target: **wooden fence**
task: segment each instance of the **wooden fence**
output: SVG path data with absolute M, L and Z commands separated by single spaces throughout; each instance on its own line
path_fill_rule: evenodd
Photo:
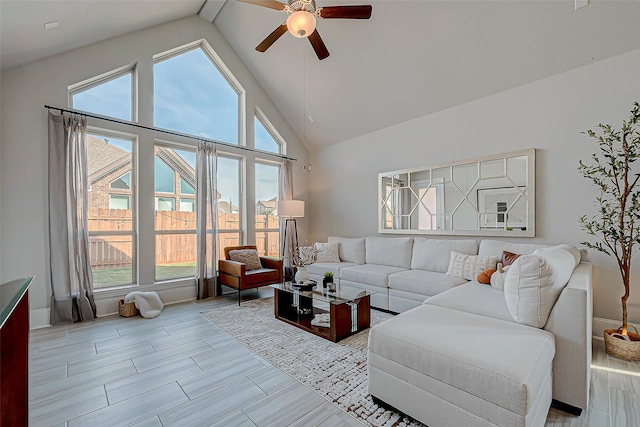
M 155 211 L 155 229 L 165 231 L 178 231 L 178 234 L 156 234 L 156 265 L 165 265 L 196 262 L 196 213 L 192 212 L 166 211 Z M 94 269 L 114 268 L 131 266 L 133 249 L 132 235 L 90 235 L 89 239 L 91 264 Z M 132 231 L 132 214 L 131 210 L 98 209 L 90 211 L 88 223 L 90 233 L 98 231 L 104 233 L 111 231 Z M 271 231 L 260 231 L 266 228 L 278 228 L 278 218 L 272 215 L 256 215 L 256 244 L 259 253 L 271 256 L 277 256 L 279 252 L 279 233 Z M 218 233 L 220 257 L 224 256 L 223 247 L 239 245 L 239 231 L 226 233 L 223 230 L 236 230 L 240 228 L 238 214 L 218 213 L 218 228 L 222 232 Z

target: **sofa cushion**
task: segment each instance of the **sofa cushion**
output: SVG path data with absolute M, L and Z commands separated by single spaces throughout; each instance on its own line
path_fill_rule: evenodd
M 424 301 L 424 304 L 430 304 L 497 319 L 513 322 L 514 321 L 507 307 L 503 292 L 486 285 L 473 281 L 461 285 L 442 293 L 433 296 Z
M 538 395 L 549 381 L 555 350 L 553 335 L 545 331 L 514 323 L 429 304 L 425 304 L 403 313 L 373 327 L 369 335 L 369 351 L 495 404 L 521 415 L 526 415 Z
M 465 279 L 446 275 L 438 272 L 418 270 L 408 270 L 390 275 L 388 279 L 388 288 L 418 294 L 427 297 L 441 293 L 467 282 Z
M 469 280 L 475 280 L 480 272 L 488 268 L 495 268 L 498 259 L 494 256 L 481 256 L 464 254 L 452 251 L 450 255 L 450 260 L 448 268 L 446 272 L 447 275 L 458 277 Z
M 330 263 L 340 263 L 339 252 L 339 242 L 325 243 L 315 242 L 314 247 L 319 251 L 317 255 L 317 262 Z
M 520 256 L 510 267 L 505 277 L 504 292 L 507 306 L 512 316 L 517 322 L 534 327 L 541 328 L 545 325 L 549 315 L 558 297 L 566 285 L 576 265 L 574 256 L 565 249 L 556 247 L 537 251 L 533 254 Z
M 476 240 L 445 240 L 421 238 L 414 238 L 413 248 L 413 252 L 411 260 L 411 269 L 418 270 L 423 270 L 444 273 L 447 271 L 449 264 L 451 251 L 472 255 L 477 254 L 478 246 Z
M 494 240 L 485 239 L 480 242 L 478 253 L 478 255 L 485 256 L 495 256 L 501 259 L 502 252 L 507 251 L 518 254 L 530 254 L 540 248 L 547 247 L 547 245 L 516 243 Z
M 308 273 L 323 276 L 325 272 L 329 271 L 333 273 L 335 279 L 339 279 L 341 269 L 345 267 L 349 267 L 359 265 L 354 263 L 346 262 L 332 263 L 317 262 L 310 265 L 307 269 Z
M 371 236 L 366 238 L 366 263 L 371 264 L 384 265 L 409 269 L 411 265 L 411 261 L 413 238 L 409 237 L 389 238 Z
M 330 243 L 339 242 L 339 257 L 342 262 L 349 262 L 357 264 L 365 264 L 365 238 L 352 238 L 329 236 L 327 241 Z
M 377 287 L 386 288 L 388 287 L 388 278 L 391 274 L 400 272 L 406 269 L 384 265 L 367 264 L 350 267 L 346 267 L 340 270 L 340 279 L 357 283 L 361 283 Z

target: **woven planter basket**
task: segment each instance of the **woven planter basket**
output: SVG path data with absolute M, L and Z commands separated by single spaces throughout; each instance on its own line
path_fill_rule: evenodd
M 614 333 L 621 333 L 621 329 L 605 329 L 604 332 L 605 345 L 607 353 L 619 358 L 630 361 L 640 361 L 640 335 L 638 335 L 638 330 L 632 325 L 628 325 L 636 331 L 635 333 L 628 331 L 630 342 L 610 335 Z
M 133 302 L 125 303 L 124 299 L 120 299 L 118 306 L 120 316 L 125 317 L 131 317 L 135 316 L 139 314 L 139 312 L 135 305 L 135 302 Z

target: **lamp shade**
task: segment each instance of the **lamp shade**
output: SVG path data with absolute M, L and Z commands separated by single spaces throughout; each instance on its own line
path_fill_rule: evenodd
M 283 217 L 304 217 L 304 201 L 296 200 L 282 200 L 278 202 L 278 216 Z
M 289 32 L 296 37 L 301 38 L 309 37 L 315 30 L 316 26 L 316 17 L 311 13 L 304 10 L 300 10 L 291 14 L 287 19 L 286 23 Z

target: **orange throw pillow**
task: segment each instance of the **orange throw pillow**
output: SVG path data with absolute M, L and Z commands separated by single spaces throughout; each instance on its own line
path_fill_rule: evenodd
M 496 268 L 488 268 L 479 273 L 477 277 L 477 281 L 482 284 L 490 284 L 490 279 L 492 274 L 496 272 Z

